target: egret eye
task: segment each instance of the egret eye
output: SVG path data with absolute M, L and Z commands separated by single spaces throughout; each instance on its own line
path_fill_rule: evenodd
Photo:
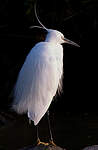
M 64 36 L 61 36 L 61 39 L 64 40 Z

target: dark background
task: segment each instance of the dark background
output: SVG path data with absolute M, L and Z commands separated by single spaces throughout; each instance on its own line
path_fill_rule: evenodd
M 96 107 L 96 74 L 97 69 L 96 62 L 97 61 L 96 56 L 96 50 L 97 52 L 96 43 L 96 36 L 95 34 L 97 30 L 97 23 L 98 25 L 97 18 L 97 1 L 91 0 L 75 0 L 74 2 L 71 0 L 52 1 L 52 0 L 47 1 L 43 0 L 38 0 L 37 5 L 37 9 L 38 15 L 43 24 L 48 28 L 56 29 L 60 31 L 68 38 L 76 42 L 80 45 L 80 48 L 65 44 L 64 47 L 64 84 L 63 93 L 59 99 L 63 99 L 56 104 L 61 107 L 58 108 L 62 110 L 62 107 L 66 108 L 69 111 L 73 110 L 82 111 L 92 111 L 92 110 L 96 111 L 95 107 Z M 29 29 L 30 26 L 35 25 L 39 25 L 35 17 L 34 12 L 34 0 L 16 1 L 9 1 L 5 0 L 0 2 L 0 61 L 1 74 L 0 81 L 0 109 L 8 107 L 11 103 L 12 99 L 10 98 L 11 92 L 16 81 L 18 73 L 21 67 L 24 62 L 25 58 L 33 46 L 38 42 L 43 40 L 43 36 L 45 36 L 44 31 L 37 29 Z
M 75 117 L 76 122 L 79 122 L 81 115 L 84 119 L 86 115 L 86 117 L 94 121 L 94 130 L 98 119 L 98 111 L 97 98 L 98 100 L 97 91 L 97 81 L 96 77 L 97 71 L 97 59 L 96 36 L 98 21 L 98 5 L 97 1 L 91 0 L 55 0 L 37 0 L 37 12 L 39 17 L 42 22 L 47 28 L 56 29 L 60 31 L 64 34 L 66 38 L 72 40 L 80 45 L 80 48 L 75 47 L 67 44 L 63 45 L 64 49 L 64 69 L 63 92 L 60 97 L 56 97 L 50 108 L 52 114 L 54 114 L 55 118 L 60 118 L 60 116 L 69 118 L 69 120 Z M 35 25 L 39 25 L 35 17 L 34 10 L 34 0 L 14 1 L 2 0 L 0 3 L 0 71 L 0 103 L 1 125 L 5 124 L 1 118 L 9 120 L 6 114 L 13 118 L 12 116 L 16 117 L 16 114 L 10 109 L 12 101 L 11 93 L 15 84 L 19 71 L 24 62 L 27 55 L 31 49 L 37 42 L 42 41 L 45 37 L 45 32 L 39 29 L 29 29 L 30 26 Z M 82 127 L 76 126 L 82 131 Z M 98 129 L 94 132 L 98 135 Z M 65 146 L 63 142 L 60 143 Z M 73 148 L 77 149 L 74 145 Z

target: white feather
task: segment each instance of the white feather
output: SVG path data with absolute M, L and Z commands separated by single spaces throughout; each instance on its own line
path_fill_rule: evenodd
M 37 44 L 36 44 L 34 48 L 32 48 L 32 49 L 28 55 L 20 71 L 17 81 L 14 91 L 14 97 L 13 108 L 19 113 L 28 113 L 28 117 L 32 120 L 33 120 L 35 125 L 37 125 L 48 109 L 50 105 L 52 100 L 56 93 L 58 88 L 61 89 L 61 80 L 63 72 L 63 49 L 61 45 L 59 44 L 55 44 L 52 42 L 41 42 Z

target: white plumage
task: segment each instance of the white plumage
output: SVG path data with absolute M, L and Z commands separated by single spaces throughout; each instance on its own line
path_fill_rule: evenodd
M 57 90 L 61 91 L 62 87 L 61 80 L 62 82 L 63 68 L 63 48 L 61 44 L 64 43 L 68 43 L 79 47 L 79 45 L 63 37 L 65 36 L 60 32 L 56 30 L 48 29 L 44 28 L 47 30 L 47 35 L 46 40 L 35 45 L 30 52 L 27 57 L 20 71 L 14 90 L 14 101 L 12 106 L 14 110 L 18 113 L 27 113 L 30 120 L 34 121 L 34 123 L 36 126 L 47 111 L 50 105 L 53 98 L 56 94 Z
M 19 113 L 28 113 L 28 117 L 32 120 L 33 120 L 36 126 L 48 109 L 53 98 L 56 94 L 58 88 L 61 89 L 61 80 L 63 72 L 63 50 L 62 45 L 58 44 L 60 43 L 55 42 L 55 39 L 51 41 L 49 40 L 51 39 L 53 34 L 57 34 L 59 32 L 52 29 L 50 35 L 48 35 L 45 42 L 41 42 L 35 45 L 30 52 L 27 57 L 20 71 L 16 85 L 14 91 L 14 97 L 13 108 Z M 61 34 L 60 31 L 59 34 Z

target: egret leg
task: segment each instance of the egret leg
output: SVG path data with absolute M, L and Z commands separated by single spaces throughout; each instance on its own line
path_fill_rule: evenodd
M 40 145 L 41 144 L 46 146 L 50 144 L 49 143 L 41 142 L 39 137 L 38 126 L 38 124 L 36 130 L 37 128 L 37 145 Z
M 37 132 L 37 145 L 41 144 L 40 143 L 39 134 L 38 129 L 38 125 L 36 126 Z
M 31 126 L 31 119 L 29 119 L 29 123 Z
M 50 144 L 55 146 L 57 145 L 53 142 L 53 138 L 52 134 L 50 121 L 49 116 L 49 109 L 47 112 L 48 123 L 50 135 Z

